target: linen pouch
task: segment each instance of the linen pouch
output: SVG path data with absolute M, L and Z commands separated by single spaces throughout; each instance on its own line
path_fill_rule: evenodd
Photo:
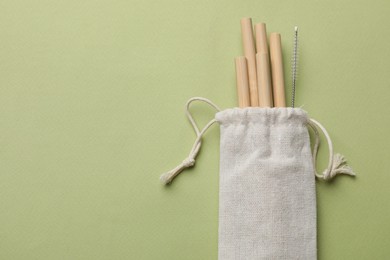
M 185 168 L 194 165 L 196 156 L 200 148 L 202 136 L 209 127 L 217 121 L 220 125 L 220 170 L 219 193 L 219 232 L 218 253 L 219 259 L 316 259 L 316 207 L 315 176 L 324 179 L 329 179 L 340 173 L 355 175 L 340 154 L 333 155 L 333 148 L 329 136 L 323 126 L 316 121 L 309 118 L 306 112 L 299 108 L 238 108 L 228 109 L 216 113 L 215 117 L 200 131 L 189 112 L 189 105 L 196 100 L 206 102 L 219 111 L 218 107 L 208 100 L 203 98 L 192 98 L 187 104 L 187 115 L 197 134 L 197 138 L 189 156 L 178 167 L 160 177 L 164 183 L 170 183 L 175 176 Z M 328 168 L 320 175 L 315 172 L 315 159 L 319 145 L 319 133 L 317 128 L 321 129 L 328 140 L 330 155 Z M 308 126 L 313 128 L 316 138 L 313 155 L 311 151 Z

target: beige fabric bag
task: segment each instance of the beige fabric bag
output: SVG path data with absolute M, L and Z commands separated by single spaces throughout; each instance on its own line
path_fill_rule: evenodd
M 188 109 L 191 102 L 198 100 L 206 102 L 218 110 L 220 109 L 210 101 L 202 98 L 193 98 L 187 104 L 187 115 L 197 134 L 197 138 L 189 156 L 176 168 L 160 177 L 164 183 L 168 183 L 185 168 L 194 165 L 196 156 L 200 148 L 202 135 L 213 123 L 218 122 L 221 130 L 220 143 L 219 232 L 219 243 L 218 247 L 219 259 L 316 259 L 316 209 L 315 176 L 325 179 L 329 179 L 340 173 L 353 175 L 354 174 L 341 155 L 333 155 L 332 143 L 325 129 L 317 121 L 309 119 L 306 112 L 299 108 L 262 108 L 228 109 L 217 113 L 214 119 L 200 131 L 196 125 Z M 321 129 L 327 138 L 331 155 L 328 169 L 321 175 L 316 173 L 314 167 L 319 142 L 317 126 Z M 317 137 L 313 156 L 311 153 L 308 126 L 312 127 Z
M 216 114 L 216 119 L 220 123 L 221 133 L 219 228 L 219 259 L 316 259 L 316 205 L 315 180 L 307 126 L 308 116 L 302 109 L 284 108 L 250 108 L 248 109 L 229 109 Z

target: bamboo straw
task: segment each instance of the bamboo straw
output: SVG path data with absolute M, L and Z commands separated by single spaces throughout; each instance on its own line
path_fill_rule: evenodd
M 244 54 L 247 60 L 248 73 L 249 83 L 250 94 L 251 106 L 259 106 L 258 98 L 258 94 L 257 77 L 256 68 L 255 47 L 253 34 L 252 23 L 251 18 L 244 18 L 241 19 L 242 41 L 243 39 Z
M 249 107 L 250 105 L 250 100 L 249 85 L 248 76 L 247 61 L 245 57 L 244 56 L 240 56 L 235 58 L 236 78 L 237 84 L 238 100 L 239 106 L 240 108 Z
M 273 107 L 272 91 L 270 66 L 269 62 L 269 58 L 267 53 L 257 53 L 256 55 L 257 69 L 258 86 L 259 94 L 259 103 L 260 107 Z
M 271 33 L 270 38 L 270 57 L 272 72 L 272 81 L 274 104 L 275 107 L 286 107 L 284 82 L 283 69 L 282 51 L 281 44 L 281 37 L 279 33 Z
M 272 107 L 273 105 L 272 91 L 271 72 L 269 58 L 268 46 L 267 41 L 266 27 L 265 23 L 256 23 L 255 26 L 255 30 L 256 48 L 257 52 L 256 56 L 257 78 L 258 83 L 259 105 L 261 107 Z
M 267 39 L 266 28 L 266 24 L 264 23 L 259 23 L 255 24 L 255 33 L 256 45 L 256 49 L 257 53 L 269 53 L 268 48 Z

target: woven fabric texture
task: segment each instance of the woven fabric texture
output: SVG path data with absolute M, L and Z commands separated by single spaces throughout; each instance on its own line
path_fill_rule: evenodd
M 316 207 L 315 178 L 307 126 L 308 116 L 304 110 L 297 108 L 249 108 L 243 109 L 233 108 L 216 113 L 216 119 L 220 124 L 221 137 L 220 162 L 219 240 L 219 259 L 316 259 Z

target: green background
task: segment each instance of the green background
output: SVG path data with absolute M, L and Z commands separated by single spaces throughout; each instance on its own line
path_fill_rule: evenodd
M 217 259 L 219 140 L 219 129 L 215 126 L 206 134 L 196 167 L 183 173 L 168 188 L 159 183 L 159 175 L 183 160 L 189 151 L 195 137 L 184 115 L 184 105 L 189 97 L 206 96 L 223 108 L 236 106 L 234 57 L 242 54 L 239 21 L 241 17 L 253 17 L 254 22 L 266 21 L 268 32 L 279 31 L 282 35 L 287 91 L 290 98 L 290 58 L 292 50 L 293 26 L 298 25 L 300 29 L 300 61 L 296 102 L 327 128 L 334 142 L 335 150 L 344 154 L 357 174 L 357 178 L 339 177 L 331 183 L 317 182 L 319 259 L 388 259 L 390 230 L 389 217 L 389 137 L 390 87 L 389 72 L 390 64 L 390 1 L 277 1 L 273 0 L 229 1 L 147 1 L 143 0 L 121 1 L 38 0 L 32 1 L 2 0 L 0 7 L 0 259 Z M 214 116 L 211 110 L 195 104 L 191 110 L 202 125 Z M 318 169 L 327 165 L 327 150 L 322 147 Z

